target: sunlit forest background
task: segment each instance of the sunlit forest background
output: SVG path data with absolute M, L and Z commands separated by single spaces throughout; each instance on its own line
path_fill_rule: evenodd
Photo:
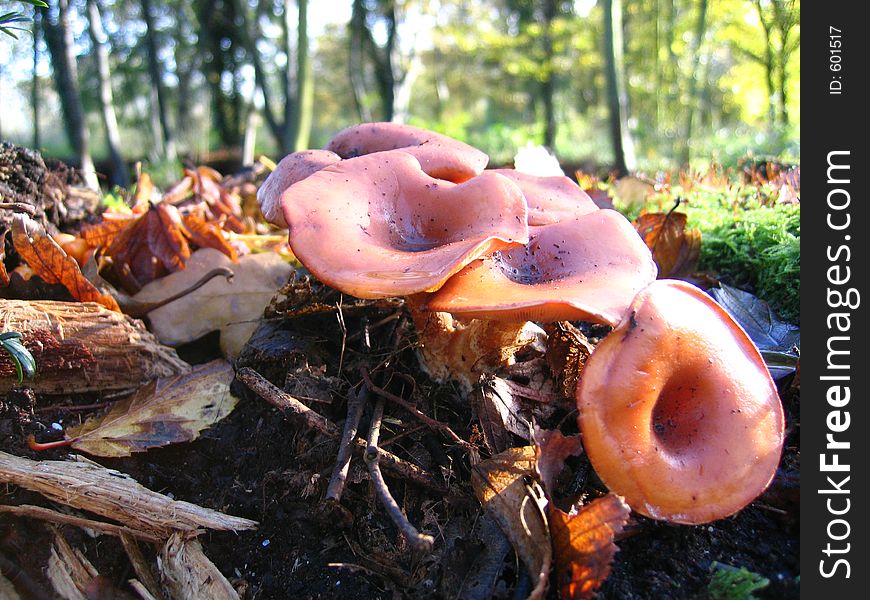
M 43 9 L 26 2 L 0 2 L 0 14 L 16 10 L 23 18 L 10 35 L 0 35 L 0 137 L 87 166 L 92 159 L 105 184 L 128 184 L 131 165 L 140 160 L 157 177 L 175 178 L 182 160 L 240 166 L 263 154 L 274 159 L 296 149 L 322 146 L 338 130 L 361 121 L 390 120 L 435 129 L 488 151 L 494 164 L 508 164 L 517 149 L 529 144 L 549 146 L 563 163 L 600 171 L 671 170 L 714 162 L 730 167 L 749 155 L 799 159 L 800 81 L 800 3 L 796 0 L 488 0 L 471 3 L 448 0 L 50 0 Z

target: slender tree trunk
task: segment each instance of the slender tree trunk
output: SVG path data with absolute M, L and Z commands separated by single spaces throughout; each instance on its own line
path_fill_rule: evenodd
M 43 8 L 43 32 L 50 52 L 55 81 L 61 101 L 61 105 L 68 137 L 73 148 L 80 162 L 80 168 L 88 187 L 98 190 L 99 186 L 90 150 L 90 142 L 80 95 L 77 77 L 76 57 L 74 53 L 74 43 L 72 30 L 69 24 L 69 0 L 58 0 L 58 15 L 56 23 L 52 23 Z
M 112 164 L 112 183 L 125 188 L 129 185 L 128 173 L 120 151 L 120 133 L 115 113 L 109 62 L 108 39 L 103 27 L 100 11 L 97 0 L 87 0 L 87 7 L 89 23 L 89 33 L 95 52 L 99 82 L 99 93 L 102 117 L 108 147 Z
M 248 166 L 254 163 L 257 130 L 260 122 L 260 117 L 254 102 L 251 101 L 247 117 L 242 152 L 242 166 Z
M 604 16 L 604 48 L 606 63 L 606 74 L 611 137 L 614 156 L 614 169 L 620 174 L 624 175 L 636 168 L 633 143 L 628 129 L 627 120 L 628 99 L 624 78 L 622 15 L 621 0 L 603 0 Z
M 544 0 L 544 26 L 543 43 L 545 55 L 545 73 L 540 89 L 541 98 L 544 112 L 544 124 L 543 145 L 551 149 L 555 149 L 556 133 L 556 122 L 554 100 L 555 90 L 554 53 L 552 39 L 552 23 L 555 18 L 556 10 L 556 0 Z
M 708 4 L 708 0 L 701 0 L 694 33 L 693 60 L 694 67 L 689 85 L 689 94 L 684 133 L 683 148 L 681 159 L 682 165 L 688 165 L 691 157 L 691 142 L 695 115 L 698 110 L 699 90 L 705 78 L 706 70 L 702 64 L 701 58 L 704 38 L 706 31 L 707 21 L 706 17 Z
M 148 56 L 149 72 L 156 100 L 163 144 L 163 156 L 168 160 L 173 161 L 177 159 L 177 154 L 173 137 L 168 118 L 166 93 L 162 78 L 162 70 L 160 66 L 155 35 L 155 25 L 151 5 L 151 0 L 141 0 L 141 6 L 144 20 L 146 25 L 145 38 Z
M 291 20 L 291 10 L 292 0 L 283 0 L 283 14 L 281 23 L 282 29 L 282 44 L 286 57 L 286 63 L 281 74 L 283 98 L 283 119 L 281 137 L 279 143 L 284 153 L 292 152 L 295 144 L 297 119 L 297 99 L 294 93 L 293 52 L 290 33 L 293 28 Z
M 31 102 L 33 130 L 33 148 L 38 150 L 41 145 L 40 116 L 41 112 L 40 101 L 40 84 L 38 75 L 39 53 L 39 44 L 40 26 L 41 14 L 39 10 L 34 11 L 33 30 L 33 70 L 31 86 Z
M 293 129 L 295 133 L 292 150 L 296 151 L 308 149 L 313 117 L 314 83 L 311 71 L 311 58 L 309 50 L 308 24 L 308 0 L 297 0 L 298 10 L 297 42 L 296 93 L 296 109 Z
M 364 38 L 366 34 L 366 11 L 362 0 L 353 0 L 352 13 L 349 25 L 349 51 L 348 70 L 354 104 L 359 120 L 363 122 L 369 122 L 373 119 L 364 99 L 366 94 L 364 73 L 365 63 L 364 59 L 365 49 Z

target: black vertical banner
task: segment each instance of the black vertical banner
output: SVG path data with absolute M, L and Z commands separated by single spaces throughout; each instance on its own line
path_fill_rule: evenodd
M 870 576 L 867 490 L 870 486 L 870 414 L 867 399 L 870 382 L 870 364 L 863 349 L 870 347 L 866 314 L 870 307 L 867 264 L 870 217 L 868 194 L 861 181 L 868 165 L 866 72 L 870 51 L 862 17 L 863 2 L 805 2 L 801 22 L 802 193 L 801 300 L 801 596 L 807 598 L 866 598 Z

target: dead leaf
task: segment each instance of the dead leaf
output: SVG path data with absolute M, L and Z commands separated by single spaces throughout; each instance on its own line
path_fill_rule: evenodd
M 5 264 L 6 254 L 5 250 L 6 236 L 9 231 L 8 227 L 2 229 L 2 233 L 0 233 L 0 286 L 9 286 L 10 280 Z
M 474 413 L 479 419 L 485 442 L 492 453 L 501 453 L 511 446 L 512 441 L 510 433 L 514 433 L 526 439 L 530 437 L 529 422 L 520 417 L 521 406 L 507 385 L 505 379 L 493 376 L 485 376 L 473 390 L 470 398 Z
M 536 428 L 534 435 L 536 451 L 536 469 L 545 490 L 549 498 L 553 499 L 557 479 L 564 467 L 566 459 L 571 456 L 579 456 L 584 451 L 580 435 L 565 436 L 558 430 L 544 430 Z
M 618 179 L 613 186 L 617 197 L 625 207 L 629 207 L 643 205 L 649 195 L 655 192 L 655 188 L 654 183 L 639 177 L 630 175 Z
M 711 296 L 739 323 L 759 349 L 774 380 L 779 379 L 794 372 L 797 365 L 800 343 L 800 329 L 796 326 L 780 320 L 767 303 L 750 293 L 721 283 L 719 283 L 719 288 L 710 289 Z
M 232 411 L 238 401 L 228 390 L 235 373 L 227 361 L 218 360 L 196 367 L 190 372 L 167 379 L 159 379 L 144 386 L 129 398 L 115 403 L 109 412 L 101 416 L 92 418 L 80 425 L 65 430 L 65 437 L 73 448 L 93 455 L 105 457 L 120 457 L 166 445 L 196 439 L 201 431 L 221 420 Z
M 77 262 L 66 254 L 63 250 L 46 232 L 40 224 L 26 215 L 19 213 L 13 216 L 12 225 L 12 234 L 13 244 L 20 256 L 41 279 L 50 284 L 61 284 L 66 288 L 74 299 L 83 302 L 96 302 L 111 310 L 121 312 L 117 302 L 110 296 L 102 293 L 89 281 L 84 277 Z
M 539 599 L 545 597 L 552 560 L 552 549 L 548 521 L 545 513 L 547 502 L 543 490 L 534 478 L 536 457 L 534 445 L 517 448 L 512 448 L 476 465 L 472 472 L 472 486 L 481 505 L 494 517 L 512 544 L 532 579 L 533 590 L 529 598 Z
M 577 384 L 586 361 L 593 351 L 594 347 L 580 330 L 569 322 L 563 321 L 543 325 L 547 336 L 547 343 L 546 360 L 548 368 L 553 375 L 564 398 L 574 399 Z
M 181 217 L 177 209 L 171 205 L 162 203 L 149 206 L 148 210 L 116 235 L 103 254 L 112 261 L 111 273 L 127 291 L 136 291 L 144 285 L 166 274 L 183 269 L 191 253 L 190 248 L 184 235 Z
M 209 271 L 220 266 L 229 267 L 235 274 L 231 282 L 218 278 L 210 281 L 197 290 L 178 300 L 149 313 L 152 330 L 164 344 L 176 345 L 192 341 L 212 331 L 219 330 L 221 334 L 221 347 L 227 357 L 237 356 L 256 328 L 265 308 L 276 293 L 288 280 L 294 268 L 275 254 L 269 253 L 243 256 L 236 264 L 217 250 L 206 248 L 193 253 L 186 269 L 162 278 L 149 284 L 133 297 L 136 302 L 153 302 L 172 295 L 189 286 Z
M 610 573 L 612 560 L 618 549 L 614 542 L 614 536 L 622 530 L 630 514 L 630 509 L 620 496 L 612 493 L 586 504 L 576 514 L 568 514 L 551 505 L 548 513 L 551 530 L 559 595 L 562 600 L 591 598 Z
M 212 248 L 218 250 L 227 256 L 235 263 L 238 259 L 238 254 L 236 250 L 228 241 L 224 235 L 219 223 L 207 221 L 202 215 L 194 212 L 184 215 L 182 219 L 185 229 L 185 233 L 192 243 L 201 248 Z
M 683 278 L 689 276 L 696 268 L 700 254 L 701 234 L 699 229 L 686 229 L 687 215 L 672 210 L 666 213 L 641 213 L 635 222 L 635 227 L 652 253 L 659 270 L 658 278 Z
M 575 177 L 579 186 L 585 191 L 596 205 L 601 209 L 614 209 L 613 200 L 606 190 L 601 187 L 599 178 L 593 174 L 587 174 L 580 170 L 576 170 Z

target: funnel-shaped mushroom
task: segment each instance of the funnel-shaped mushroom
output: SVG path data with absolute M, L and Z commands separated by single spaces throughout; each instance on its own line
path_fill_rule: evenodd
M 423 172 L 417 159 L 403 151 L 391 151 L 344 160 L 317 172 L 287 189 L 281 199 L 285 217 L 290 229 L 289 241 L 295 255 L 321 281 L 341 291 L 362 298 L 398 296 L 434 290 L 469 262 L 482 255 L 528 241 L 527 208 L 522 192 L 508 179 L 498 174 L 485 173 L 462 184 L 456 184 L 430 177 Z
M 350 158 L 388 150 L 402 149 L 418 159 L 424 172 L 432 177 L 458 183 L 465 181 L 481 173 L 488 162 L 488 156 L 483 152 L 458 140 L 430 131 L 408 125 L 386 122 L 366 123 L 350 127 L 336 134 L 326 146 L 326 150 L 334 152 L 343 158 Z
M 428 310 L 449 312 L 467 318 L 550 321 L 561 320 L 584 320 L 614 325 L 620 321 L 636 293 L 655 279 L 656 269 L 649 250 L 626 219 L 613 210 L 598 210 L 575 219 L 538 227 L 530 227 L 530 240 L 525 246 L 501 251 L 471 263 L 436 292 L 425 305 Z
M 515 182 L 525 195 L 529 209 L 528 224 L 532 226 L 546 225 L 575 218 L 599 210 L 586 192 L 570 179 L 564 176 L 538 176 L 525 173 L 512 169 L 493 169 L 492 171 L 503 175 Z
M 672 280 L 659 280 L 642 291 L 633 302 L 630 314 L 600 343 L 586 363 L 577 392 L 580 425 L 585 449 L 598 475 L 611 490 L 623 496 L 633 509 L 653 518 L 691 524 L 705 523 L 733 514 L 757 497 L 771 481 L 779 462 L 784 436 L 784 417 L 777 391 L 760 355 L 748 336 L 719 305 L 693 285 Z
M 281 227 L 287 227 L 280 201 L 281 196 L 286 189 L 297 182 L 326 167 L 340 161 L 341 157 L 331 151 L 314 149 L 295 152 L 284 157 L 264 182 L 257 192 L 257 199 L 262 213 L 266 220 Z

